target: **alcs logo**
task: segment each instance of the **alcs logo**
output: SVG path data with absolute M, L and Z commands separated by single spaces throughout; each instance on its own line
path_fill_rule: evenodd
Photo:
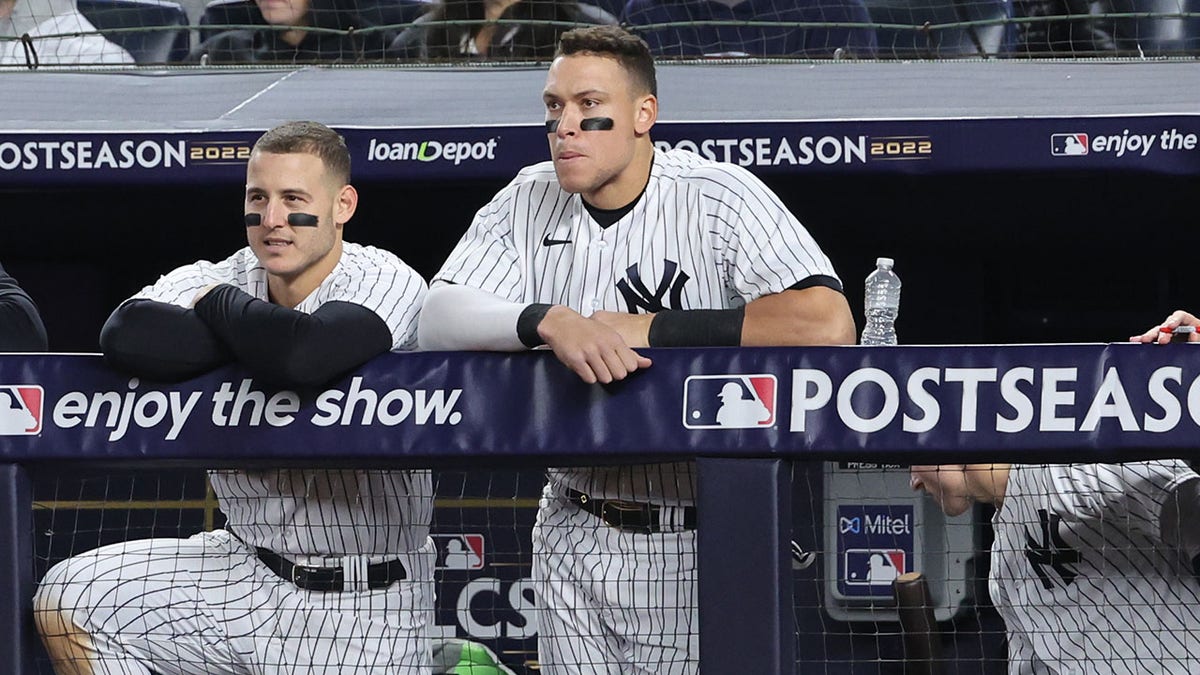
M 757 428 L 774 426 L 776 419 L 777 381 L 773 374 L 747 374 L 743 375 L 714 375 L 692 376 L 685 379 L 683 424 L 688 429 L 736 428 Z
M 35 435 L 40 433 L 42 429 L 43 403 L 44 391 L 40 385 L 0 385 L 0 435 Z

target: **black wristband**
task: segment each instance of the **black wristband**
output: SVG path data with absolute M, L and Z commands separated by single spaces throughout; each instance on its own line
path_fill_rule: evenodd
M 1200 578 L 1200 555 L 1196 555 L 1198 556 L 1193 557 L 1192 562 L 1193 571 L 1196 577 Z
M 743 306 L 734 309 L 716 310 L 666 310 L 656 313 L 651 323 L 648 334 L 648 342 L 651 347 L 724 346 L 740 346 L 745 310 Z
M 537 330 L 540 323 L 553 304 L 535 303 L 526 307 L 519 316 L 517 323 L 517 336 L 525 346 L 531 349 L 545 344 Z

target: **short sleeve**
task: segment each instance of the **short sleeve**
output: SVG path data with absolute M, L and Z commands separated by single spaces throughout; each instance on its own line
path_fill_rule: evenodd
M 700 180 L 701 190 L 722 214 L 720 220 L 730 227 L 728 251 L 725 261 L 732 289 L 748 301 L 768 294 L 781 292 L 814 277 L 826 277 L 841 285 L 830 260 L 807 230 L 774 193 L 753 174 L 739 166 L 727 164 L 710 164 L 693 171 L 693 180 Z
M 190 307 L 198 292 L 211 284 L 228 283 L 233 280 L 232 259 L 218 263 L 212 263 L 208 261 L 201 261 L 180 267 L 159 278 L 154 284 L 146 286 L 129 300 L 142 299 L 156 301 L 183 307 Z
M 327 302 L 345 302 L 359 305 L 372 311 L 385 322 L 391 334 L 393 352 L 416 349 L 418 317 L 427 292 L 427 284 L 417 272 L 395 256 L 385 251 L 368 247 L 364 251 L 362 258 L 352 265 L 345 266 L 334 283 L 319 289 L 315 296 L 312 310 Z M 300 309 L 310 311 L 307 302 Z
M 1174 490 L 1182 483 L 1196 475 L 1185 462 L 1178 460 L 1157 460 L 1116 464 L 1073 465 L 1068 472 L 1072 486 L 1066 493 L 1072 495 L 1080 517 L 1120 524 L 1123 529 L 1157 539 L 1161 532 L 1161 516 L 1164 504 Z
M 493 200 L 477 212 L 469 228 L 435 276 L 434 280 L 470 286 L 496 295 L 513 302 L 523 302 L 524 286 L 520 259 L 513 233 L 514 220 L 513 209 L 520 186 L 515 182 L 497 194 Z

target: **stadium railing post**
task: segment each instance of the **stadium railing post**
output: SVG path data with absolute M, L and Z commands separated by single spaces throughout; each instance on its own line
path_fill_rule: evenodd
M 15 464 L 0 464 L 0 636 L 10 644 L 10 649 L 0 649 L 0 672 L 21 675 L 34 672 L 31 659 L 32 645 L 33 546 L 32 535 L 32 494 L 29 477 L 22 466 Z
M 700 637 L 700 673 L 792 673 L 795 667 L 795 641 L 790 543 L 792 524 L 790 463 L 781 460 L 698 458 L 698 581 Z

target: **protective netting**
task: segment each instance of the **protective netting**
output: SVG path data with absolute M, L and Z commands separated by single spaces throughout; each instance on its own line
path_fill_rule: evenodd
M 793 472 L 793 582 L 798 673 L 1000 673 L 1013 664 L 1071 672 L 1139 672 L 1192 673 L 1200 671 L 1200 545 L 1200 477 L 1180 459 L 1113 464 L 900 466 L 845 462 L 797 462 Z M 695 601 L 686 588 L 696 581 L 690 525 L 683 506 L 644 511 L 631 501 L 587 500 L 560 485 L 545 494 L 549 508 L 535 524 L 546 473 L 532 470 L 439 470 L 432 473 L 436 497 L 432 520 L 435 608 L 429 631 L 438 672 L 494 673 L 500 670 L 450 670 L 454 664 L 496 661 L 516 673 L 537 673 L 549 657 L 565 668 L 604 668 L 618 658 L 639 658 L 656 672 L 692 672 L 695 657 L 676 648 L 698 641 Z M 60 561 L 117 542 L 201 536 L 226 524 L 202 472 L 164 471 L 91 475 L 45 474 L 35 484 L 36 570 L 44 600 L 48 584 L 63 583 Z M 922 601 L 897 603 L 896 582 L 918 573 L 925 586 Z M 900 622 L 902 610 L 926 617 L 925 633 Z M 592 643 L 626 645 L 609 657 L 597 657 Z M 550 644 L 542 634 L 552 622 L 558 634 L 577 636 Z M 180 559 L 160 571 L 169 579 L 190 564 Z M 236 584 L 219 587 L 228 602 L 237 604 Z M 95 596 L 92 608 L 112 613 L 107 596 Z M 314 654 L 335 653 L 337 642 L 317 643 Z M 334 602 L 341 591 L 310 593 L 322 602 Z M 198 661 L 205 666 L 221 652 L 216 646 Z M 345 660 L 333 672 L 360 672 Z M 133 569 L 126 577 L 151 578 L 144 570 Z M 544 573 L 535 571 L 534 557 L 545 561 Z M 650 475 L 615 469 L 611 475 Z M 312 623 L 307 630 L 319 636 L 324 629 Z M 619 604 L 633 611 L 614 615 Z
M 1194 56 L 1200 53 L 1200 11 L 1195 0 L 799 0 L 591 0 L 519 0 L 515 2 L 392 0 L 73 0 L 1 0 L 0 5 L 0 65 L 29 67 L 158 64 L 338 63 L 347 64 L 488 61 L 544 61 L 552 55 L 560 33 L 576 26 L 620 23 L 643 37 L 659 58 L 924 59 L 969 58 Z

